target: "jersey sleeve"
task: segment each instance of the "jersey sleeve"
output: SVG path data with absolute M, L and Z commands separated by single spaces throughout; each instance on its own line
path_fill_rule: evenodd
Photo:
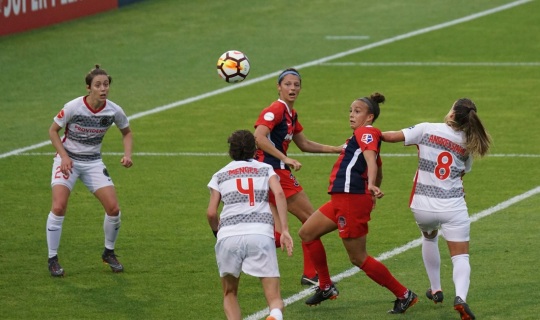
M 125 113 L 122 108 L 118 107 L 118 109 L 116 113 L 115 114 L 115 119 L 114 121 L 116 125 L 119 129 L 123 129 L 129 126 L 129 121 Z
M 415 145 L 419 144 L 423 136 L 427 123 L 421 123 L 414 126 L 408 128 L 402 129 L 405 138 L 404 145 Z
M 377 129 L 370 127 L 360 127 L 355 130 L 354 136 L 356 140 L 362 151 L 370 150 L 375 151 L 378 155 L 379 151 L 379 147 L 382 133 Z
M 214 174 L 209 182 L 207 186 L 209 190 L 212 189 L 219 191 L 219 188 L 217 174 Z
M 53 119 L 55 123 L 57 123 L 61 128 L 65 128 L 71 118 L 73 112 L 73 107 L 69 107 L 74 105 L 72 104 L 74 103 L 68 103 L 64 105 L 64 106 Z
M 255 128 L 260 125 L 263 125 L 267 127 L 271 130 L 278 124 L 282 121 L 284 111 L 282 105 L 277 103 L 273 103 L 273 104 L 266 108 L 262 110 L 254 126 Z
M 297 117 L 294 130 L 293 134 L 298 134 L 302 132 L 303 131 L 303 127 L 299 121 L 298 120 L 298 116 L 296 112 L 295 115 L 296 119 Z

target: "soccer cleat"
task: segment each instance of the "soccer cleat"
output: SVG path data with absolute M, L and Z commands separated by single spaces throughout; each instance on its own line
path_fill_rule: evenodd
M 53 257 L 48 259 L 48 268 L 50 272 L 51 276 L 56 277 L 63 277 L 64 275 L 64 270 L 60 265 L 58 261 L 58 257 L 56 256 Z
M 310 306 L 318 305 L 319 304 L 324 301 L 329 299 L 332 300 L 336 299 L 339 295 L 339 291 L 338 290 L 333 283 L 329 288 L 325 290 L 321 290 L 321 288 L 320 287 L 316 287 L 315 294 L 309 298 L 307 299 L 305 303 Z
M 306 275 L 302 275 L 301 280 L 301 285 L 310 286 L 318 286 L 319 284 L 319 279 L 318 275 L 316 275 L 312 278 L 308 278 Z
M 417 295 L 413 292 L 410 290 L 408 290 L 408 294 L 407 298 L 401 299 L 396 299 L 394 303 L 394 307 L 393 309 L 388 311 L 388 313 L 394 314 L 398 314 L 405 313 L 407 309 L 417 303 L 418 299 Z
M 104 263 L 108 264 L 113 272 L 117 273 L 119 272 L 123 272 L 123 265 L 118 261 L 117 257 L 114 252 L 114 250 L 105 249 L 105 250 L 102 255 L 102 259 Z
M 438 291 L 433 294 L 431 289 L 428 289 L 426 292 L 426 297 L 434 302 L 435 304 L 443 302 L 444 296 L 442 291 Z
M 454 301 L 454 309 L 459 312 L 462 320 L 472 320 L 476 318 L 470 309 L 467 303 L 466 303 L 458 296 L 457 296 Z

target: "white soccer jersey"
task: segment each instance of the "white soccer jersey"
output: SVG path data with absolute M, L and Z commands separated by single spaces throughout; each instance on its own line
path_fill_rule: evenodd
M 269 183 L 269 178 L 276 174 L 272 167 L 268 164 L 251 159 L 247 161 L 233 161 L 213 175 L 212 178 L 208 184 L 208 188 L 216 190 L 221 193 L 221 199 L 223 206 L 220 216 L 218 240 L 230 236 L 252 234 L 259 234 L 268 236 L 274 239 L 274 221 L 268 201 Z
M 402 130 L 405 137 L 404 145 L 417 145 L 419 161 L 418 168 L 414 180 L 414 184 L 410 204 L 411 208 L 434 212 L 466 210 L 466 206 L 462 181 L 462 175 L 471 170 L 472 160 L 465 148 L 465 134 L 461 131 L 456 131 L 444 123 L 422 123 L 415 126 Z
M 64 108 L 57 114 L 54 120 L 60 127 L 64 128 L 64 136 L 62 139 L 63 145 L 71 159 L 78 161 L 92 161 L 101 159 L 101 149 L 103 137 L 114 122 L 119 129 L 123 129 L 129 126 L 129 122 L 126 115 L 120 106 L 107 99 L 104 107 L 96 111 L 86 104 L 86 96 L 81 96 L 65 104 Z

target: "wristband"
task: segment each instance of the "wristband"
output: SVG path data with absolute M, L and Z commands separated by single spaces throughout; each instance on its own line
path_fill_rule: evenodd
M 218 231 L 216 231 L 212 230 L 213 233 L 216 238 L 217 238 L 217 235 Z

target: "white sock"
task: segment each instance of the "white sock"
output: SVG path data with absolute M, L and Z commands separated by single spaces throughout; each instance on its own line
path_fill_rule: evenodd
M 283 316 L 281 310 L 277 308 L 270 310 L 270 316 L 272 316 L 277 320 L 283 320 Z
M 424 264 L 430 283 L 432 292 L 434 293 L 441 290 L 440 269 L 441 262 L 438 244 L 438 235 L 432 239 L 428 239 L 423 236 L 422 247 L 422 253 Z
M 456 295 L 462 298 L 466 303 L 466 300 L 470 283 L 470 277 L 471 269 L 469 261 L 469 254 L 462 254 L 451 257 L 453 264 L 453 280 L 455 285 Z
M 62 230 L 62 225 L 64 220 L 64 216 L 56 216 L 54 213 L 50 212 L 47 219 L 46 228 L 46 233 L 48 249 L 48 253 L 49 259 L 57 255 L 58 247 L 59 247 Z
M 119 231 L 121 223 L 120 217 L 122 213 L 119 213 L 118 216 L 109 216 L 105 214 L 103 227 L 105 238 L 105 248 L 112 250 L 114 250 L 116 241 Z

